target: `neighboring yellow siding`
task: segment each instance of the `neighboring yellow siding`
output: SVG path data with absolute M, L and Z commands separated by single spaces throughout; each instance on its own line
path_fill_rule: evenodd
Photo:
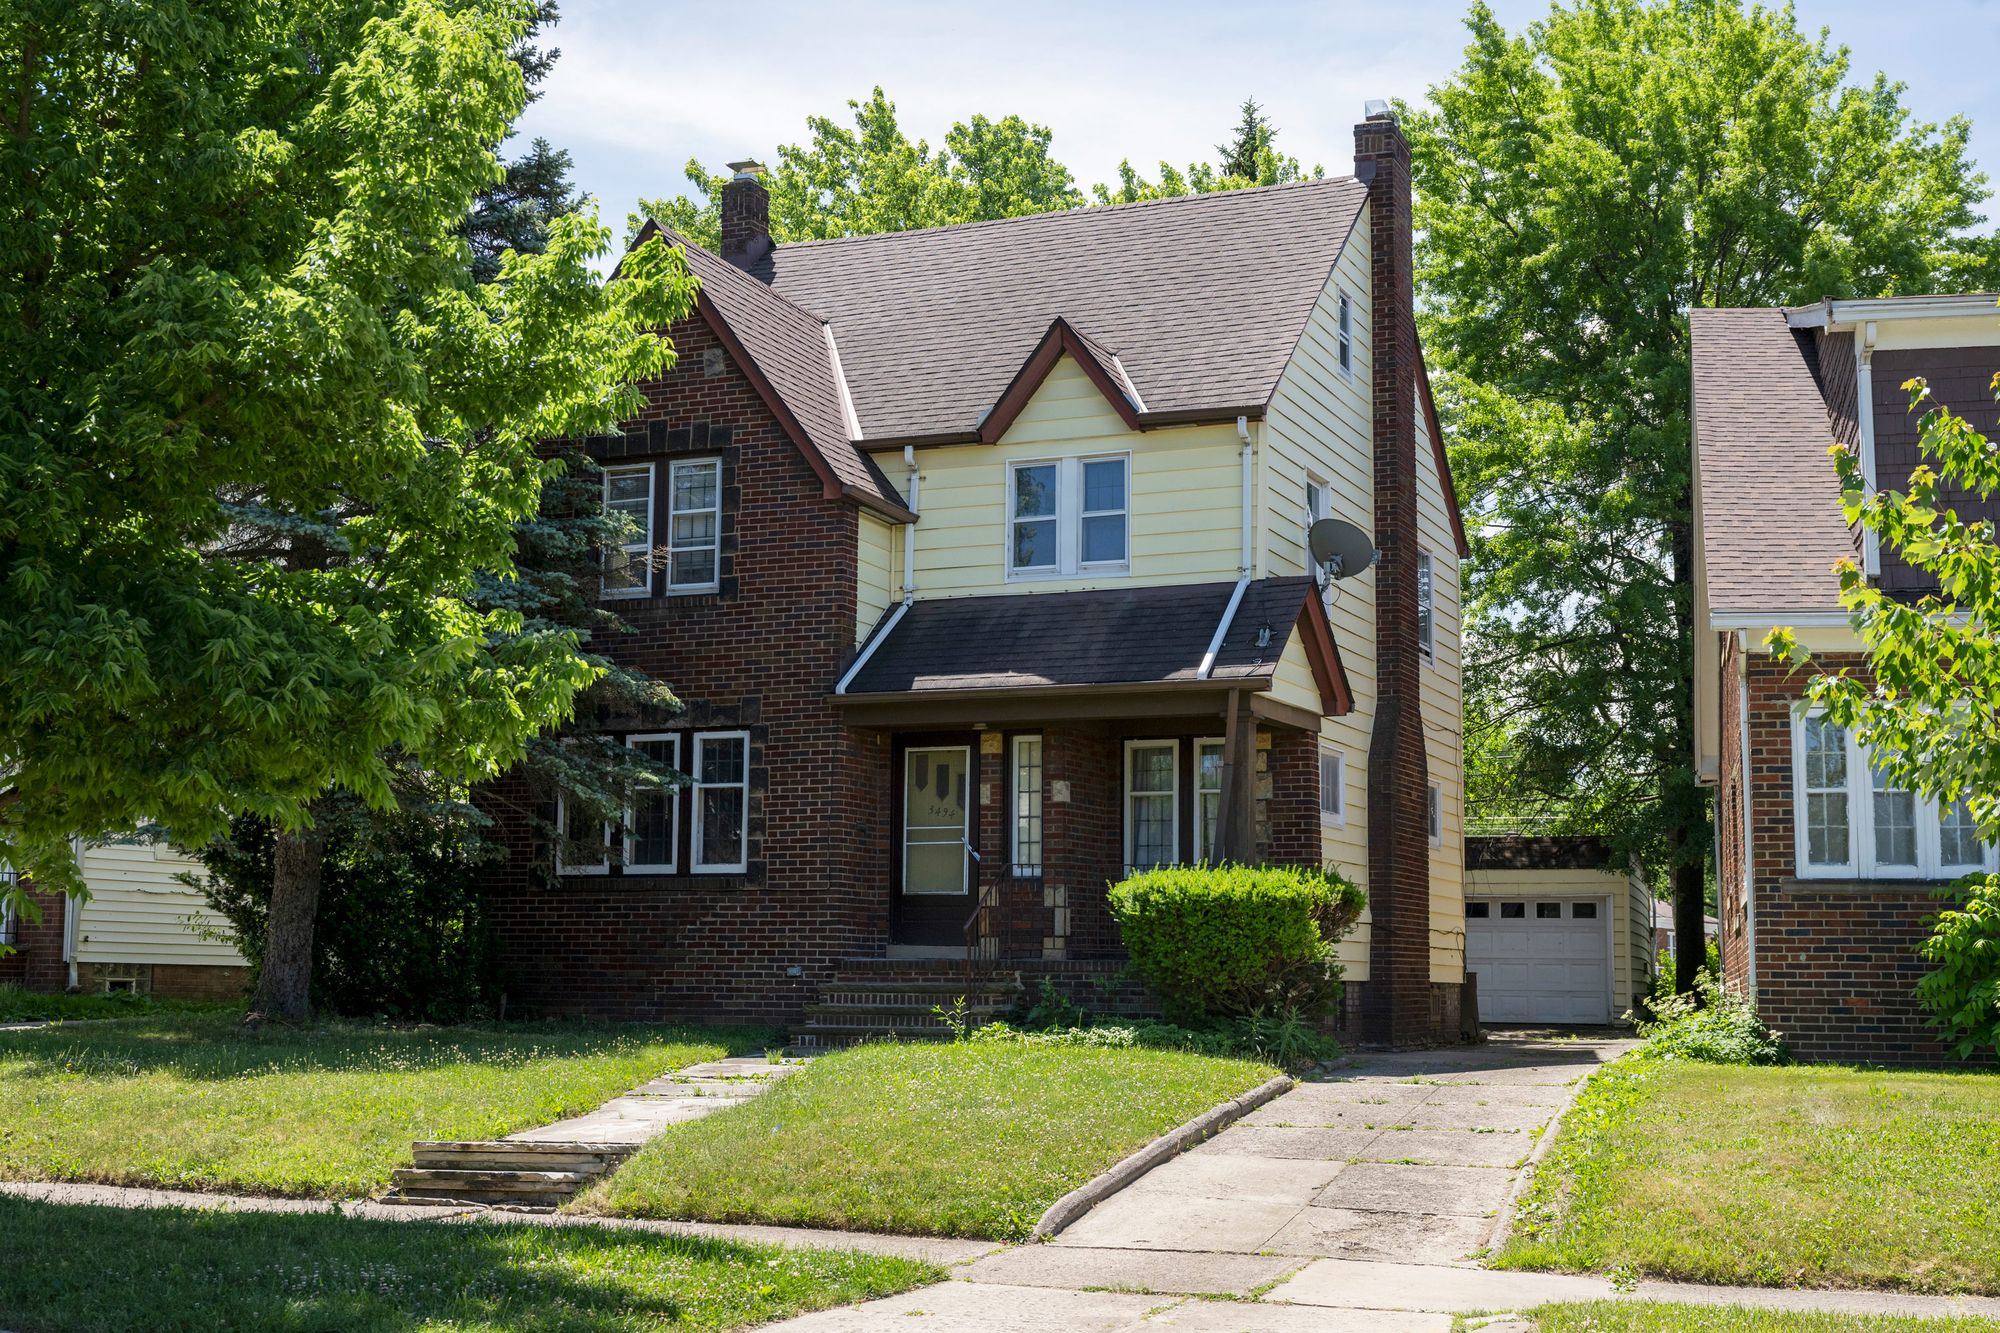
M 1131 432 L 1072 358 L 1063 357 L 998 444 L 938 447 L 918 450 L 921 483 L 916 541 L 916 584 L 919 597 L 1048 592 L 1121 585 L 1234 581 L 1240 564 L 1241 503 L 1239 440 L 1232 424 Z M 1007 579 L 1007 467 L 1015 461 L 1129 452 L 1129 573 L 1072 578 Z
M 1373 532 L 1372 457 L 1373 424 L 1369 382 L 1369 230 L 1364 210 L 1277 386 L 1258 434 L 1258 562 L 1261 575 L 1306 573 L 1306 482 L 1309 473 L 1328 484 L 1331 514 Z M 1322 854 L 1328 864 L 1365 888 L 1367 881 L 1366 770 L 1375 699 L 1374 579 L 1370 573 L 1337 582 L 1330 599 L 1330 620 L 1355 705 L 1349 716 L 1323 719 L 1320 739 L 1344 755 L 1345 823 L 1322 827 Z M 1371 923 L 1366 915 L 1338 950 L 1350 980 L 1367 980 Z M 1342 372 L 1338 362 L 1338 295 L 1344 291 L 1351 298 L 1352 373 Z M 1304 669 L 1303 651 L 1294 646 L 1280 662 L 1280 690 L 1284 689 L 1291 657 Z
M 1650 984 L 1653 970 L 1652 894 L 1642 877 L 1615 871 L 1582 869 L 1509 869 L 1464 871 L 1465 895 L 1476 898 L 1603 897 L 1609 904 L 1612 949 L 1613 1017 L 1620 1016 Z
M 1423 548 L 1431 554 L 1435 653 L 1433 662 L 1421 666 L 1421 710 L 1425 729 L 1428 777 L 1441 791 L 1443 840 L 1431 853 L 1432 980 L 1458 981 L 1464 973 L 1464 876 L 1462 686 L 1460 570 L 1448 499 L 1440 472 L 1434 465 L 1429 427 L 1420 408 L 1416 413 L 1419 516 L 1419 538 Z
M 84 849 L 81 866 L 91 896 L 82 903 L 78 920 L 77 961 L 81 963 L 152 963 L 239 966 L 245 961 L 232 943 L 197 935 L 195 926 L 227 934 L 226 922 L 209 909 L 199 893 L 176 880 L 178 874 L 201 872 L 200 865 L 161 846 L 121 844 Z
M 901 568 L 900 527 L 865 511 L 858 513 L 858 563 L 855 641 L 857 646 L 867 637 L 900 594 Z

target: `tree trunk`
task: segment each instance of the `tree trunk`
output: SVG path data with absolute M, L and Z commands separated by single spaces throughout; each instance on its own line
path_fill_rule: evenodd
M 323 819 L 310 827 L 277 832 L 273 853 L 273 886 L 265 942 L 251 1011 L 279 1021 L 304 1022 L 310 1015 L 310 989 L 317 904 L 321 886 L 324 855 L 328 839 Z
M 1676 674 L 1670 724 L 1665 739 L 1668 750 L 1662 797 L 1673 823 L 1669 833 L 1675 926 L 1675 989 L 1680 994 L 1692 993 L 1706 954 L 1706 856 L 1712 843 L 1706 798 L 1694 780 L 1694 635 L 1701 631 L 1694 625 L 1692 501 L 1691 479 L 1683 488 L 1681 514 L 1688 516 L 1672 525 Z
M 1673 870 L 1675 937 L 1675 988 L 1678 993 L 1686 994 L 1694 991 L 1696 977 L 1706 959 L 1705 906 L 1705 868 L 1698 863 L 1676 865 Z

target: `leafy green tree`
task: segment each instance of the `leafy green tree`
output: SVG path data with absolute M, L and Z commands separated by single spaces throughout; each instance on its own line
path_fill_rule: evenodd
M 1905 490 L 1869 491 L 1858 456 L 1842 445 L 1832 449 L 1848 521 L 1862 525 L 1935 582 L 1938 592 L 1910 601 L 1883 593 L 1850 560 L 1840 566 L 1841 599 L 1869 656 L 1871 680 L 1863 681 L 1843 671 L 1811 678 L 1805 695 L 1869 749 L 1872 763 L 1943 810 L 1963 807 L 1986 842 L 2000 841 L 2000 554 L 1992 521 L 1961 519 L 1949 501 L 1952 492 L 1988 499 L 2000 488 L 2000 450 L 1947 404 L 1931 404 L 1921 420 L 1920 457 Z M 1973 875 L 1942 892 L 1956 904 L 1942 912 L 1919 952 L 1938 967 L 1919 983 L 1918 996 L 1961 1059 L 1982 1048 L 2000 1049 L 2000 876 Z M 1770 634 L 1772 650 L 1803 665 L 1810 658 L 1789 629 Z M 1927 383 L 1909 380 L 1912 411 L 1932 402 Z M 2000 400 L 2000 372 L 1991 389 Z
M 1413 149 L 1424 339 L 1453 405 L 1456 478 L 1475 533 L 1467 586 L 1469 725 L 1504 733 L 1468 743 L 1472 756 L 1505 756 L 1509 775 L 1473 774 L 1473 789 L 1503 788 L 1562 827 L 1603 833 L 1669 875 L 1684 938 L 1700 937 L 1710 811 L 1692 776 L 1692 511 L 1687 312 L 1690 307 L 1786 304 L 1832 296 L 1951 289 L 1993 273 L 1993 243 L 1970 237 L 1985 184 L 1966 155 L 1967 123 L 1913 124 L 1894 83 L 1850 85 L 1848 52 L 1800 32 L 1790 9 L 1746 8 L 1735 0 L 1578 0 L 1510 35 L 1483 2 L 1471 8 L 1464 65 L 1429 95 L 1436 110 L 1401 110 Z M 1681 959 L 1685 990 L 1698 959 Z
M 0 366 L 0 721 L 0 764 L 11 769 L 16 798 L 0 810 L 0 855 L 51 886 L 77 884 L 67 842 L 155 821 L 185 845 L 205 841 L 246 810 L 276 820 L 273 899 L 258 1004 L 279 1017 L 304 1013 L 324 831 L 314 825 L 315 803 L 343 791 L 388 806 L 401 766 L 464 785 L 511 765 L 598 675 L 570 631 L 533 631 L 519 613 L 477 604 L 477 580 L 512 575 L 519 523 L 533 515 L 552 464 L 537 456 L 539 440 L 605 431 L 637 405 L 632 382 L 669 364 L 672 350 L 653 332 L 687 311 L 691 280 L 664 247 L 628 254 L 616 284 L 592 274 L 609 234 L 576 214 L 550 224 L 545 254 L 506 257 L 497 283 L 475 285 L 462 226 L 477 193 L 503 177 L 496 151 L 523 102 L 523 74 L 508 54 L 535 11 L 516 0 L 247 0 L 91 6 L 32 0 L 0 11 L 7 131 L 0 139 Z
M 1239 109 L 1240 119 L 1229 143 L 1217 145 L 1218 167 L 1222 174 L 1240 177 L 1253 177 L 1258 173 L 1261 155 L 1270 148 L 1278 130 L 1254 98 L 1246 98 Z
M 1092 187 L 1093 200 L 1099 204 L 1118 204 L 1283 183 L 1324 176 L 1323 168 L 1316 166 L 1306 173 L 1297 159 L 1277 153 L 1274 143 L 1278 131 L 1253 98 L 1246 98 L 1239 110 L 1239 120 L 1228 143 L 1217 145 L 1218 163 L 1191 163 L 1184 172 L 1161 160 L 1157 182 L 1145 181 L 1128 159 L 1120 162 L 1117 188 L 1101 183 Z
M 925 140 L 911 141 L 898 124 L 895 107 L 878 85 L 866 101 L 850 101 L 852 129 L 826 117 L 809 117 L 810 144 L 779 146 L 778 165 L 768 181 L 772 233 L 781 243 L 877 233 L 1026 215 L 1077 207 L 1085 202 L 1069 171 L 1050 156 L 1051 131 L 1011 115 L 996 121 L 980 115 L 950 127 L 942 149 L 934 152 Z M 691 158 L 685 172 L 697 198 L 681 197 L 640 201 L 640 211 L 709 248 L 719 245 L 719 201 L 727 176 L 711 175 Z
M 570 179 L 571 156 L 538 137 L 532 141 L 526 153 L 506 163 L 502 180 L 479 191 L 463 230 L 473 249 L 473 276 L 482 283 L 498 278 L 502 254 L 509 249 L 522 253 L 540 253 L 546 249 L 548 225 L 556 218 L 576 211 L 584 201 Z M 527 104 L 540 99 L 539 87 L 560 57 L 560 49 L 538 45 L 537 38 L 560 20 L 557 0 L 536 0 L 531 18 L 509 52 L 521 72 Z

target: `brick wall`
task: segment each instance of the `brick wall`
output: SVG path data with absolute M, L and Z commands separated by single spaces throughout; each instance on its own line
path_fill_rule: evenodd
M 1260 731 L 1258 753 L 1258 785 L 1260 837 L 1260 858 L 1270 864 L 1320 867 L 1323 859 L 1319 807 L 1318 737 L 1306 732 L 1275 728 Z
M 1122 750 L 1120 741 L 1100 728 L 1084 726 L 1052 726 L 1044 731 L 1045 795 L 1044 804 L 1045 892 L 1062 913 L 1066 957 L 1081 959 L 1105 958 L 1122 954 L 1116 923 L 1109 912 L 1107 890 L 1123 870 Z
M 1722 889 L 1721 931 L 1725 973 L 1733 984 L 1747 985 L 1754 965 L 1756 1000 L 1762 1018 L 1787 1036 L 1800 1059 L 1933 1065 L 1948 1060 L 1944 1049 L 1925 1025 L 1912 991 L 1926 968 L 1913 949 L 1925 933 L 1923 919 L 1937 909 L 1928 882 L 1799 879 L 1795 858 L 1791 718 L 1806 679 L 1753 645 L 1747 655 L 1730 643 L 1723 653 L 1720 829 Z M 1742 893 L 1741 728 L 1749 727 L 1750 898 Z M 1863 654 L 1824 654 L 1809 669 L 1869 677 Z M 1748 679 L 1748 718 L 1742 710 L 1742 683 Z
M 680 356 L 674 370 L 644 387 L 648 407 L 618 441 L 593 443 L 592 454 L 617 462 L 720 456 L 724 473 L 721 587 L 716 594 L 623 601 L 617 607 L 634 631 L 591 646 L 668 682 L 687 709 L 665 727 L 742 727 L 751 733 L 748 872 L 730 876 L 552 876 L 548 849 L 530 844 L 520 812 L 539 799 L 515 776 L 485 795 L 511 834 L 509 862 L 493 877 L 492 904 L 510 1003 L 515 1012 L 577 1012 L 651 1019 L 693 1017 L 780 1021 L 795 1016 L 838 957 L 879 953 L 886 939 L 890 762 L 886 736 L 845 728 L 829 702 L 830 689 L 851 657 L 857 605 L 856 518 L 851 504 L 824 500 L 819 481 L 703 322 L 692 318 L 670 331 Z M 608 719 L 616 729 L 641 730 L 658 719 Z
M 67 967 L 62 958 L 63 923 L 66 900 L 59 894 L 36 893 L 30 890 L 30 897 L 40 909 L 40 921 L 33 921 L 24 911 L 16 918 L 12 952 L 0 957 L 0 986 L 12 986 L 36 993 L 55 993 L 65 989 L 68 981 Z

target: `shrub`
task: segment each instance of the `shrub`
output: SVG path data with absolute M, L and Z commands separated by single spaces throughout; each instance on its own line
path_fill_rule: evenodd
M 328 814 L 329 836 L 315 921 L 312 1006 L 340 1015 L 454 1023 L 491 1014 L 499 993 L 495 955 L 477 889 L 481 871 L 496 854 L 461 813 L 433 806 L 373 815 L 357 807 L 337 807 Z M 262 957 L 271 898 L 273 831 L 268 821 L 246 815 L 233 820 L 229 836 L 194 852 L 209 874 L 193 881 L 216 911 L 228 920 L 254 970 Z
M 1312 1020 L 1324 1015 L 1337 995 L 1341 972 L 1333 957 L 1334 945 L 1358 920 L 1366 901 L 1363 892 L 1340 875 L 1309 868 L 1228 865 L 1166 868 L 1137 873 L 1111 888 L 1109 902 L 1134 965 L 1162 997 L 1171 1019 L 1186 1020 L 1294 1011 Z
M 1686 1059 L 1718 1064 L 1771 1065 L 1790 1063 L 1789 1050 L 1781 1034 L 1769 1029 L 1758 1017 L 1747 999 L 1722 985 L 1706 970 L 1698 978 L 1696 994 L 1655 996 L 1651 1004 L 1653 1018 L 1636 1020 L 1636 1029 L 1646 1043 L 1640 1054 L 1658 1059 Z
M 1916 947 L 1920 956 L 1936 966 L 1917 985 L 1916 998 L 1929 1015 L 1927 1022 L 1941 1031 L 1957 1058 L 1966 1059 L 1984 1049 L 2000 1049 L 2000 876 L 1975 874 L 1939 891 L 1938 897 L 1956 900 L 1956 907 L 1944 909 L 1929 923 L 1933 933 Z

